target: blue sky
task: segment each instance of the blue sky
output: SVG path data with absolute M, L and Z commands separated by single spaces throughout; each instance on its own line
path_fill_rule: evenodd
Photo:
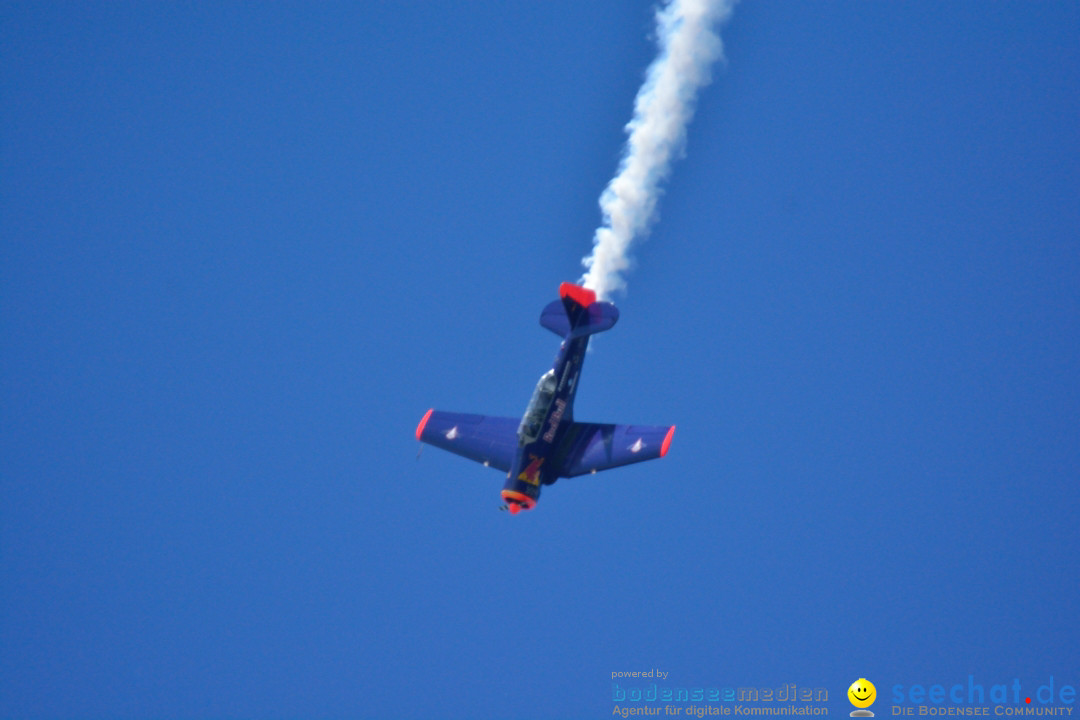
M 611 672 L 663 668 L 676 686 L 826 686 L 831 716 L 847 713 L 846 686 L 861 676 L 877 683 L 881 716 L 890 686 L 967 681 L 1080 684 L 1077 588 L 1080 584 L 1080 13 L 1077 3 L 741 3 L 722 32 L 727 59 L 704 92 L 650 238 L 637 249 L 617 327 L 597 340 L 586 364 L 574 416 L 583 420 L 678 425 L 666 459 L 549 487 L 535 511 L 515 517 L 497 511 L 501 475 L 429 447 L 417 461 L 414 427 L 428 407 L 519 416 L 558 344 L 536 321 L 562 281 L 576 279 L 600 215 L 596 199 L 617 166 L 634 95 L 653 56 L 651 2 L 600 0 L 587 3 L 3 3 L 0 23 L 0 716 L 15 718 L 574 718 L 611 716 Z

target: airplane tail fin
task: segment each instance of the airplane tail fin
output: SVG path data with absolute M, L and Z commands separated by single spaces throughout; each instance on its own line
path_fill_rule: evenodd
M 568 340 L 593 334 L 607 330 L 614 326 L 620 314 L 617 309 L 611 302 L 597 301 L 595 294 L 592 290 L 565 282 L 560 285 L 560 300 L 554 301 L 545 307 L 540 318 L 541 325 Z

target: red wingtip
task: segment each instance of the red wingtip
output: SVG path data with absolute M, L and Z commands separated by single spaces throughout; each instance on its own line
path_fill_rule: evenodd
M 433 407 L 425 414 L 417 427 L 416 432 L 416 438 L 418 441 L 420 440 L 424 429 L 426 425 L 434 411 Z
M 596 297 L 595 292 L 589 289 L 566 282 L 560 284 L 560 297 L 565 298 L 569 297 L 583 307 L 588 307 L 596 301 Z
M 675 426 L 671 426 L 664 439 L 661 447 L 659 457 L 664 457 L 667 453 L 671 444 L 675 430 Z

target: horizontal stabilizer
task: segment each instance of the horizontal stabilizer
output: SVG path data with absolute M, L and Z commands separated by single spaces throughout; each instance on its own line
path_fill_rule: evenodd
M 596 301 L 594 291 L 568 283 L 563 283 L 560 287 L 560 300 L 554 301 L 545 307 L 540 318 L 541 325 L 558 335 L 568 340 L 593 334 L 607 330 L 614 326 L 619 317 L 619 312 L 611 302 Z

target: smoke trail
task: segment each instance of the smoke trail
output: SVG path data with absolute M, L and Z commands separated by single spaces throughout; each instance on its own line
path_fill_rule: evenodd
M 722 43 L 713 28 L 731 14 L 735 0 L 670 0 L 657 14 L 659 54 L 647 71 L 645 82 L 637 94 L 633 119 L 626 126 L 629 137 L 618 172 L 600 197 L 604 225 L 595 232 L 593 253 L 582 261 L 587 270 L 581 281 L 603 299 L 626 286 L 621 274 L 629 265 L 628 253 L 633 240 L 647 231 L 654 214 L 660 192 L 660 184 L 670 172 L 671 161 L 683 152 L 687 125 L 693 115 L 697 90 L 710 82 L 710 66 L 722 53 Z

